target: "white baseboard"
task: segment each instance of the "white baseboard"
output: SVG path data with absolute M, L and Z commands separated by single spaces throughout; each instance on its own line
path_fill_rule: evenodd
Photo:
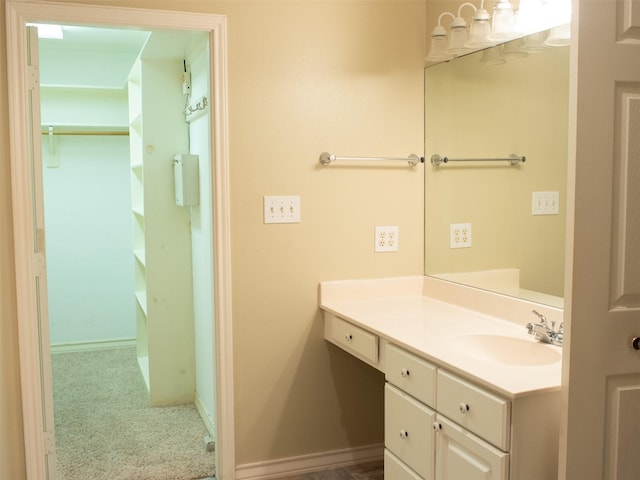
M 194 404 L 202 420 L 210 435 L 217 441 L 215 430 L 215 427 L 211 419 L 203 405 L 201 401 L 197 392 L 196 391 L 194 398 Z
M 263 480 L 285 476 L 296 475 L 328 468 L 334 468 L 372 461 L 378 461 L 383 459 L 384 451 L 384 445 L 378 444 L 350 449 L 337 450 L 275 460 L 240 465 L 236 466 L 236 480 L 243 480 L 247 479 L 256 480 Z
M 81 342 L 58 344 L 54 344 L 49 347 L 52 354 L 59 353 L 78 352 L 95 350 L 128 347 L 136 346 L 136 339 L 120 339 L 118 340 L 95 341 L 91 342 Z

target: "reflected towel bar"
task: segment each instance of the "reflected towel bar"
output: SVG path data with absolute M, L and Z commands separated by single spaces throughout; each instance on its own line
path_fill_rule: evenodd
M 324 151 L 320 156 L 320 163 L 324 165 L 329 165 L 336 161 L 406 161 L 411 167 L 415 167 L 419 163 L 424 163 L 424 158 L 414 154 L 409 155 L 408 158 L 386 157 L 343 157 L 330 154 Z
M 510 154 L 507 158 L 480 158 L 472 159 L 458 158 L 460 159 L 449 158 L 446 156 L 442 156 L 438 154 L 431 155 L 431 165 L 438 166 L 443 163 L 456 162 L 488 162 L 505 161 L 510 163 L 510 165 L 514 165 L 526 162 L 526 157 L 514 154 Z

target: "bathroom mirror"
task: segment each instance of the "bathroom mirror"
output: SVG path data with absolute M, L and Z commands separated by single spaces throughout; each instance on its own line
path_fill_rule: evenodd
M 568 135 L 569 46 L 544 46 L 544 34 L 537 34 L 427 67 L 425 75 L 425 274 L 555 306 L 562 307 L 564 272 Z M 526 162 L 512 164 L 507 161 L 483 161 L 478 159 L 506 159 L 511 154 L 525 156 Z M 429 162 L 434 153 L 452 160 L 436 166 Z

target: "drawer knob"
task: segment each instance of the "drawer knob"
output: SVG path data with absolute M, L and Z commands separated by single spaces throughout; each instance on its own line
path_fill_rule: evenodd
M 438 422 L 433 422 L 432 426 L 433 430 L 437 432 L 438 431 L 442 430 L 442 425 Z
M 405 439 L 408 438 L 408 432 L 404 430 L 400 430 L 400 437 L 401 439 Z
M 346 342 L 350 342 L 354 339 L 353 338 L 352 334 L 349 334 L 345 335 L 345 340 Z
M 632 340 L 632 347 L 636 350 L 640 350 L 640 337 L 634 337 Z
M 462 401 L 459 405 L 459 409 L 460 413 L 465 414 L 470 410 L 470 406 L 467 404 L 463 402 Z
M 404 368 L 402 369 L 401 370 L 401 376 L 406 378 L 407 377 L 411 374 L 410 373 L 408 369 Z

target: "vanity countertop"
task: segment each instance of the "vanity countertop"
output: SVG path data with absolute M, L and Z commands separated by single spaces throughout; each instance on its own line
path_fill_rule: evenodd
M 519 346 L 517 354 L 526 359 L 530 348 L 534 355 L 540 348 L 554 350 L 553 356 L 562 351 L 561 347 L 540 344 L 527 334 L 525 326 L 527 322 L 536 321 L 530 310 L 535 309 L 546 315 L 550 321 L 562 322 L 562 310 L 429 277 L 414 276 L 385 279 L 322 282 L 320 286 L 320 308 L 353 323 L 389 342 L 404 348 L 442 367 L 485 385 L 510 398 L 560 390 L 561 380 L 561 356 L 554 362 L 537 365 L 524 365 L 520 362 L 502 362 L 486 356 L 468 353 L 475 348 L 473 335 L 486 336 L 513 337 Z

